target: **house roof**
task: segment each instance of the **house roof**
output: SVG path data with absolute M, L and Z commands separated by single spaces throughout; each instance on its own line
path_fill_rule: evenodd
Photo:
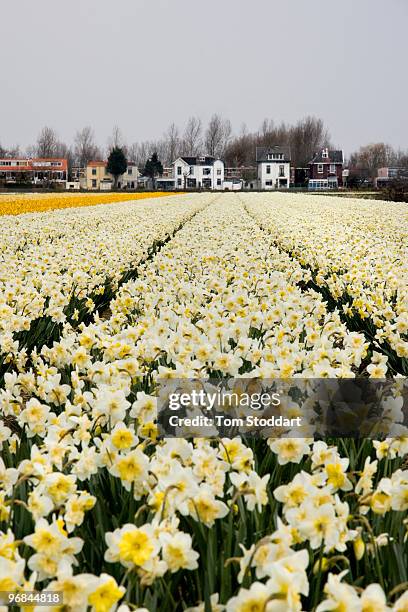
M 107 166 L 107 162 L 105 161 L 89 161 L 88 164 L 88 166 L 93 167 L 105 167 Z
M 339 150 L 328 150 L 328 157 L 323 157 L 324 148 L 319 153 L 315 154 L 315 155 L 310 163 L 314 164 L 319 163 L 337 163 L 342 164 L 344 160 L 343 151 Z
M 256 147 L 256 160 L 259 164 L 259 162 L 281 161 L 290 162 L 291 160 L 291 153 L 289 145 L 275 145 L 268 147 Z M 268 155 L 281 154 L 284 156 L 284 160 L 274 160 L 268 159 Z
M 180 156 L 179 160 L 180 159 L 181 159 L 187 164 L 191 166 L 196 165 L 205 165 L 203 166 L 213 165 L 216 160 L 216 158 L 212 156 Z

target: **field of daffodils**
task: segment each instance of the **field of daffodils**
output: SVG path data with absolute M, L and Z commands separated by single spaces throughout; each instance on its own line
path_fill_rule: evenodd
M 21 610 L 75 612 L 156 611 L 225 612 L 357 612 L 408 611 L 408 431 L 402 425 L 384 439 L 315 439 L 311 436 L 261 439 L 162 439 L 157 435 L 156 394 L 159 379 L 223 377 L 286 378 L 397 378 L 403 390 L 408 372 L 408 210 L 405 204 L 310 195 L 278 194 L 210 194 L 206 193 L 107 203 L 99 207 L 71 200 L 71 208 L 28 206 L 4 209 L 0 222 L 0 592 L 19 592 Z M 62 593 L 63 604 L 35 600 L 26 606 L 29 591 Z

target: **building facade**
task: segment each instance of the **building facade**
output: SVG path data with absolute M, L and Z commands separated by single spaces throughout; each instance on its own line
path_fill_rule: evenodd
M 343 151 L 339 150 L 330 150 L 325 148 L 313 157 L 309 165 L 310 171 L 310 176 L 308 186 L 310 190 L 338 189 L 338 188 L 343 186 L 343 170 L 344 158 Z
M 90 161 L 87 166 L 86 171 L 86 188 L 89 190 L 104 191 L 111 190 L 114 184 L 114 176 L 107 171 L 107 161 Z M 127 190 L 137 189 L 138 185 L 138 181 L 140 174 L 137 165 L 129 161 L 128 163 L 126 172 L 119 177 L 117 185 L 118 189 L 129 189 Z
M 57 158 L 17 158 L 0 158 L 0 183 L 7 184 L 30 183 L 34 185 L 63 184 L 67 181 L 68 175 L 68 164 L 67 159 Z
M 403 181 L 408 181 L 408 168 L 400 167 L 384 167 L 378 168 L 377 175 L 375 182 L 375 187 L 378 188 L 385 187 L 390 181 L 394 181 L 398 180 Z
M 132 190 L 137 189 L 138 185 L 138 181 L 140 173 L 136 164 L 132 162 L 128 162 L 127 169 L 125 173 L 119 178 L 118 184 L 118 188 L 121 189 Z
M 222 190 L 224 179 L 224 162 L 211 156 L 201 156 L 196 157 L 180 157 L 173 163 L 174 189 L 201 189 Z
M 258 188 L 263 190 L 284 189 L 289 189 L 290 183 L 290 171 L 291 159 L 290 148 L 287 146 L 274 146 L 270 147 L 256 147 L 256 155 L 258 178 Z
M 225 180 L 234 179 L 251 180 L 256 178 L 257 174 L 257 170 L 256 166 L 238 166 L 236 167 L 225 167 Z
M 111 190 L 113 185 L 113 176 L 107 172 L 107 161 L 90 161 L 87 166 L 86 175 L 86 185 L 88 190 L 94 190 L 98 191 L 101 190 L 105 191 L 107 190 Z

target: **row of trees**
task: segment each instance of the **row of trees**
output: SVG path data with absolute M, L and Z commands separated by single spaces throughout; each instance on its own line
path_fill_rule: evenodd
M 201 121 L 198 117 L 191 117 L 188 121 L 182 134 L 173 122 L 160 140 L 152 141 L 145 141 L 128 145 L 118 127 L 114 127 L 105 150 L 97 145 L 93 129 L 88 125 L 75 134 L 73 145 L 69 146 L 60 140 L 55 130 L 47 125 L 42 129 L 35 144 L 28 147 L 24 152 L 18 146 L 6 149 L 0 145 L 0 157 L 14 157 L 20 155 L 45 158 L 50 157 L 62 157 L 67 158 L 70 164 L 84 167 L 91 160 L 104 159 L 115 148 L 123 149 L 127 157 L 142 167 L 155 151 L 165 164 L 169 164 L 181 154 L 191 156 L 198 155 L 205 151 L 208 155 L 223 156 L 231 138 L 232 130 L 230 121 L 224 119 L 218 115 L 213 115 L 205 131 Z
M 306 164 L 317 149 L 331 141 L 322 120 L 311 117 L 304 119 L 293 126 L 284 124 L 275 125 L 273 121 L 265 119 L 257 132 L 250 133 L 244 124 L 238 135 L 233 136 L 231 121 L 218 114 L 213 114 L 205 129 L 200 117 L 191 116 L 182 130 L 173 122 L 160 140 L 127 144 L 119 128 L 115 127 L 104 151 L 97 145 L 94 132 L 88 125 L 75 134 L 73 145 L 69 146 L 60 140 L 54 129 L 47 126 L 42 129 L 35 144 L 29 147 L 23 154 L 38 157 L 66 157 L 71 165 L 85 166 L 91 159 L 103 159 L 115 148 L 123 149 L 127 157 L 142 168 L 155 152 L 165 165 L 170 165 L 179 155 L 192 156 L 203 154 L 224 158 L 228 165 L 253 165 L 255 147 L 272 144 L 289 144 L 292 149 L 292 155 L 298 164 Z M 20 152 L 18 147 L 7 150 L 0 146 L 0 156 L 17 156 Z
M 87 126 L 76 133 L 73 146 L 69 146 L 65 143 L 59 140 L 57 133 L 52 127 L 45 126 L 41 131 L 35 144 L 29 146 L 26 150 L 22 151 L 19 146 L 6 149 L 0 145 L 0 157 L 14 157 L 22 155 L 26 155 L 30 157 L 49 158 L 67 158 L 70 166 L 77 165 L 83 167 L 91 160 L 103 159 L 103 151 L 96 145 L 94 133 L 91 127 Z
M 93 129 L 87 126 L 78 131 L 71 146 L 61 141 L 53 128 L 47 126 L 42 129 L 35 144 L 22 153 L 35 157 L 63 157 L 68 159 L 69 167 L 76 166 L 85 167 L 90 160 L 105 159 L 113 149 L 121 149 L 127 159 L 144 168 L 154 153 L 164 166 L 170 165 L 179 155 L 192 156 L 205 154 L 223 158 L 228 166 L 253 166 L 255 162 L 255 147 L 278 144 L 291 146 L 292 164 L 297 167 L 306 167 L 315 153 L 323 147 L 332 145 L 329 132 L 321 119 L 314 117 L 306 117 L 292 125 L 283 123 L 277 124 L 266 118 L 256 132 L 250 132 L 244 124 L 238 134 L 233 135 L 231 121 L 215 113 L 205 127 L 199 117 L 191 116 L 182 130 L 173 122 L 160 140 L 128 144 L 122 134 L 119 128 L 115 127 L 104 150 L 97 145 Z M 391 166 L 408 167 L 408 152 L 397 151 L 382 142 L 361 147 L 358 151 L 352 153 L 349 160 L 350 174 L 350 181 L 362 182 L 370 180 L 376 176 L 378 167 Z M 13 157 L 22 154 L 17 146 L 6 150 L 0 144 L 0 155 Z
M 292 125 L 288 125 L 284 123 L 277 125 L 271 120 L 265 119 L 257 132 L 249 132 L 246 126 L 242 126 L 239 134 L 233 136 L 231 122 L 215 113 L 204 131 L 201 120 L 197 117 L 190 117 L 182 134 L 174 123 L 169 127 L 163 138 L 157 141 L 147 141 L 133 144 L 128 150 L 129 156 L 141 166 L 155 151 L 167 166 L 180 155 L 191 156 L 205 154 L 222 158 L 230 166 L 254 166 L 255 147 L 260 146 L 267 146 L 275 144 L 290 145 L 292 153 L 292 158 L 297 165 L 307 165 L 315 152 L 323 146 L 330 145 L 330 136 L 322 120 L 310 116 Z
M 357 151 L 351 154 L 349 160 L 349 176 L 348 183 L 350 187 L 357 187 L 366 184 L 371 184 L 378 173 L 378 168 L 391 167 L 408 168 L 408 151 L 397 151 L 390 146 L 384 143 L 374 143 L 362 147 Z

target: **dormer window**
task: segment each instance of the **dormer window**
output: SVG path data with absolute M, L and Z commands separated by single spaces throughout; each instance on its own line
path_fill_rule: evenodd
M 327 159 L 329 156 L 328 149 L 323 149 L 322 153 L 322 157 L 323 159 Z

